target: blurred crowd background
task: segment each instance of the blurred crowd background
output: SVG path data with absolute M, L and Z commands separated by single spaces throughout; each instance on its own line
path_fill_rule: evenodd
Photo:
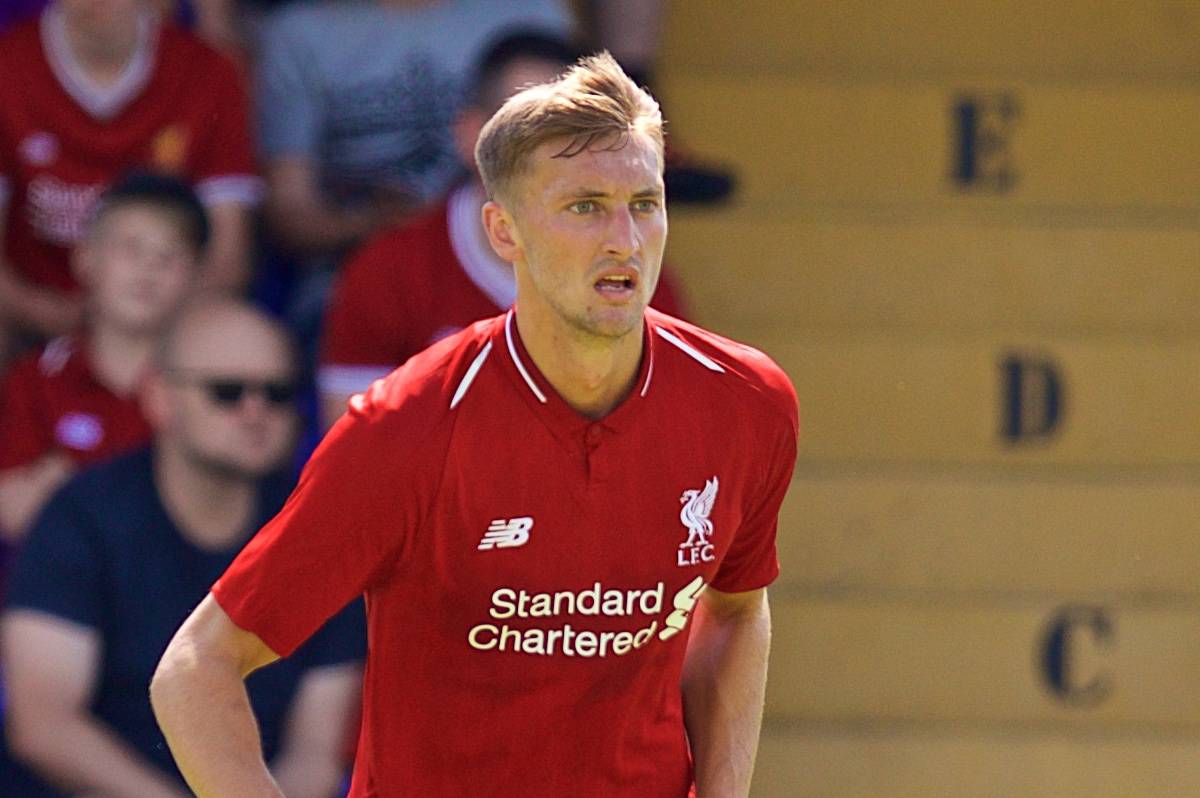
M 667 190 L 673 230 L 656 306 L 765 349 L 795 380 L 802 407 L 801 459 L 779 531 L 783 575 L 772 591 L 776 633 L 755 796 L 1192 796 L 1200 793 L 1200 425 L 1193 423 L 1200 381 L 1200 6 L 1190 0 L 809 2 L 686 0 L 3 0 L 0 4 L 0 587 L 6 596 L 0 638 L 7 745 L 0 752 L 0 795 L 185 795 L 148 710 L 145 684 L 170 635 L 257 526 L 280 505 L 303 462 L 348 398 L 434 341 L 512 304 L 513 278 L 483 238 L 471 151 L 481 125 L 516 87 L 549 79 L 582 53 L 606 48 L 662 102 L 668 123 Z M 250 683 L 269 759 L 288 796 L 337 794 L 353 744 L 362 612 L 351 606 L 298 655 Z

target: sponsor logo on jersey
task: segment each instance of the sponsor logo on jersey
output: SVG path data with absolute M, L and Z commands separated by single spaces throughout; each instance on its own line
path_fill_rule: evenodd
M 90 451 L 99 446 L 104 437 L 103 425 L 97 416 L 85 413 L 68 413 L 61 417 L 55 427 L 55 438 L 64 447 L 79 451 Z
M 517 517 L 510 519 L 496 519 L 492 521 L 477 548 L 482 551 L 498 548 L 506 548 L 523 546 L 529 541 L 531 528 L 534 522 L 531 517 Z
M 666 584 L 660 581 L 650 588 L 632 589 L 606 587 L 598 581 L 581 590 L 535 592 L 509 587 L 498 588 L 492 594 L 487 621 L 474 626 L 467 632 L 467 643 L 475 651 L 512 653 L 541 656 L 563 656 L 589 659 L 628 655 L 656 641 L 669 641 L 685 629 L 701 595 L 707 586 L 702 576 L 697 576 L 673 595 L 669 607 L 666 603 Z M 597 625 L 605 628 L 588 628 L 590 619 L 622 619 L 614 630 L 611 623 Z
M 680 521 L 688 531 L 685 541 L 680 544 L 677 551 L 677 567 L 686 567 L 715 560 L 714 546 L 709 542 L 714 527 L 709 519 L 717 495 L 719 484 L 718 478 L 715 476 L 708 480 L 703 489 L 690 489 L 683 492 L 680 501 L 683 506 L 680 513 Z
M 28 164 L 35 167 L 45 167 L 53 163 L 58 157 L 60 150 L 59 142 L 56 136 L 46 131 L 37 131 L 26 136 L 17 147 L 20 157 Z

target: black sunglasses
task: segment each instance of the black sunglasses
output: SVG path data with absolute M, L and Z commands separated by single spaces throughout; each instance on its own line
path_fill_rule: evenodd
M 284 406 L 293 403 L 298 390 L 294 383 L 285 381 L 264 381 L 230 378 L 191 376 L 175 372 L 171 375 L 175 380 L 201 386 L 214 404 L 224 407 L 233 407 L 240 403 L 249 392 L 264 397 L 269 404 L 276 406 Z
M 223 406 L 233 406 L 239 404 L 247 393 L 255 393 L 262 396 L 272 405 L 281 406 L 291 404 L 296 394 L 296 387 L 292 383 L 267 381 L 263 382 L 236 380 L 210 380 L 202 383 L 209 397 L 215 404 Z

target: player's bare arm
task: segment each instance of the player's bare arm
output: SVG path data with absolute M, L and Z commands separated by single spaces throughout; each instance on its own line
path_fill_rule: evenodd
M 682 680 L 685 722 L 695 763 L 697 798 L 742 798 L 748 795 L 761 726 L 771 630 L 766 589 L 732 594 L 709 589 L 702 596 L 693 618 Z
M 173 779 L 148 762 L 94 716 L 89 709 L 100 668 L 101 646 L 99 634 L 92 628 L 33 610 L 11 610 L 5 614 L 0 630 L 8 691 L 7 722 L 11 751 L 59 788 L 74 794 L 119 795 L 135 798 L 183 798 Z
M 199 798 L 262 798 L 284 795 L 264 763 L 257 727 L 244 685 L 245 676 L 279 658 L 259 637 L 236 627 L 210 594 L 205 598 L 172 639 L 156 671 L 150 687 L 151 705 L 180 771 Z

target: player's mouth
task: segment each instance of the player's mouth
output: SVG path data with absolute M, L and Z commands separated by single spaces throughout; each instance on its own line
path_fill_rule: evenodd
M 636 293 L 639 277 L 635 269 L 626 267 L 617 269 L 608 270 L 601 274 L 594 284 L 594 290 L 609 301 L 618 302 L 629 301 Z

